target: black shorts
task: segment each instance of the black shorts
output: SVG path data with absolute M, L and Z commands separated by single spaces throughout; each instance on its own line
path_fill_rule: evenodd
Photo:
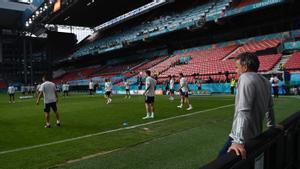
M 9 94 L 9 96 L 13 97 L 14 96 L 16 95 L 14 94 Z
M 44 112 L 49 113 L 50 113 L 50 109 L 51 107 L 54 112 L 57 112 L 57 107 L 56 102 L 52 102 L 54 103 L 48 103 L 44 105 Z
M 111 95 L 111 91 L 107 91 L 106 90 L 105 95 L 110 96 Z
M 170 93 L 173 94 L 174 94 L 174 89 L 170 89 Z
M 188 97 L 189 96 L 188 92 L 182 92 L 179 94 L 183 97 Z
M 131 89 L 126 89 L 126 92 L 129 92 L 130 90 Z
M 154 99 L 155 101 L 154 96 L 146 96 L 145 99 L 145 103 L 154 103 Z

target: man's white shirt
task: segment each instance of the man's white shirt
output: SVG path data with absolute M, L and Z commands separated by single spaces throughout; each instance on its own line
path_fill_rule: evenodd
M 8 89 L 8 93 L 11 94 L 15 94 L 15 87 L 13 86 L 9 86 Z
M 188 86 L 186 78 L 182 77 L 180 80 L 180 85 L 182 92 L 188 92 Z
M 151 97 L 155 96 L 155 92 L 156 80 L 149 76 L 146 78 L 146 86 L 145 86 L 148 90 L 145 94 L 146 96 L 150 96 Z
M 67 84 L 63 84 L 62 89 L 64 91 L 69 91 L 69 85 Z
M 110 82 L 105 82 L 105 91 L 107 92 L 108 91 L 112 91 L 112 83 Z
M 171 79 L 169 84 L 170 88 L 170 89 L 174 89 L 174 79 Z
M 36 88 L 36 91 L 40 91 L 39 90 L 41 86 L 41 84 L 38 84 Z
M 41 92 L 43 92 L 44 99 L 44 103 L 46 104 L 55 102 L 57 101 L 56 98 L 56 87 L 54 83 L 52 82 L 47 81 L 45 82 L 41 85 L 41 86 L 39 90 Z
M 276 87 L 279 86 L 278 82 L 279 84 L 279 79 L 276 77 L 271 77 L 270 82 L 272 86 L 272 87 Z
M 94 83 L 93 82 L 89 82 L 89 89 L 92 90 L 94 89 Z
M 125 89 L 129 89 L 130 87 L 129 88 L 129 83 L 128 82 L 124 82 L 125 88 Z

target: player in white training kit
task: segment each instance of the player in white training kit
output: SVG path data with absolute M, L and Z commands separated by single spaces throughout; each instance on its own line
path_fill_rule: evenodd
M 69 85 L 66 81 L 62 86 L 63 96 L 69 96 Z
M 94 89 L 94 84 L 92 80 L 89 82 L 89 95 L 93 95 Z
M 11 102 L 15 103 L 15 87 L 12 85 L 11 84 L 8 88 L 9 102 L 9 103 L 13 103 Z
M 124 82 L 125 90 L 126 90 L 126 94 L 125 98 L 130 98 L 131 97 L 130 92 L 130 86 L 128 81 L 127 78 Z
M 148 69 L 146 72 L 146 79 L 145 92 L 142 94 L 145 96 L 145 100 L 146 116 L 142 118 L 145 119 L 154 118 L 154 113 L 155 109 L 154 106 L 155 92 L 156 80 L 151 77 L 151 73 Z
M 48 81 L 49 77 L 45 76 L 43 78 L 43 83 L 42 83 L 40 88 L 39 89 L 39 94 L 37 99 L 36 104 L 39 105 L 40 100 L 43 94 L 44 100 L 44 109 L 45 119 L 46 123 L 45 128 L 49 128 L 51 127 L 50 122 L 50 108 L 53 110 L 56 116 L 56 125 L 60 127 L 60 116 L 58 111 L 57 110 L 57 106 L 58 96 L 56 90 L 56 85 L 52 82 Z
M 170 77 L 169 82 L 169 94 L 170 92 L 169 96 L 170 94 L 169 100 L 173 101 L 174 99 L 174 76 L 170 76 L 169 79 Z
M 182 108 L 184 104 L 188 105 L 189 107 L 188 106 L 187 110 L 191 110 L 192 109 L 192 105 L 190 104 L 188 91 L 188 84 L 186 78 L 182 75 L 184 74 L 180 73 L 180 86 L 179 90 L 181 97 L 181 103 L 178 107 L 177 105 L 178 108 Z
M 112 92 L 112 84 L 110 80 L 109 79 L 105 79 L 105 97 L 107 100 L 106 104 L 107 103 L 108 104 L 112 102 L 111 96 Z

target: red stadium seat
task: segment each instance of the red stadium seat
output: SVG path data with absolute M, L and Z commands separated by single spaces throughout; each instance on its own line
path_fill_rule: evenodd
M 300 52 L 296 52 L 298 53 L 294 53 L 290 59 L 288 60 L 284 66 L 287 70 L 300 70 Z
M 268 49 L 269 48 L 273 48 L 277 46 L 278 46 L 281 41 L 280 39 L 272 39 L 270 40 L 264 40 L 256 42 L 247 43 L 243 45 L 240 47 L 230 55 L 230 58 L 234 58 L 240 54 L 246 52 L 254 52 Z
M 245 6 L 259 2 L 261 1 L 259 0 L 242 0 L 238 3 L 237 7 L 239 7 L 237 8 Z
M 0 89 L 8 88 L 7 87 L 7 86 L 5 82 L 1 80 L 0 81 Z

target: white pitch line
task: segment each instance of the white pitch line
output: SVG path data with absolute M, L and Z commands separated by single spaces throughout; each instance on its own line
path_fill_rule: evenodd
M 148 125 L 162 122 L 166 121 L 180 118 L 185 117 L 191 116 L 202 113 L 220 109 L 229 107 L 234 105 L 235 104 L 230 104 L 228 105 L 222 106 L 210 109 L 199 111 L 192 113 L 181 115 L 163 119 L 146 123 L 136 125 L 127 127 L 110 130 L 82 136 L 73 138 L 66 139 L 58 141 L 42 144 L 31 146 L 14 149 L 0 152 L 0 155 L 2 155 L 10 153 L 19 152 L 27 150 L 30 150 L 43 147 L 54 145 L 62 143 L 74 141 L 95 136 L 103 135 L 106 134 L 121 131 L 131 129 Z

